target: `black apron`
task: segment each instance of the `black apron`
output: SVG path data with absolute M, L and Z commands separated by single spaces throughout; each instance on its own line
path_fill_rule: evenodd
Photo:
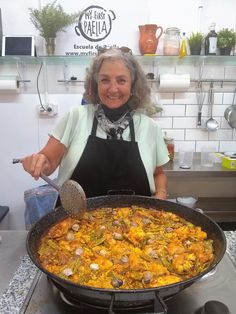
M 109 190 L 132 190 L 136 195 L 151 196 L 150 187 L 145 168 L 140 155 L 137 142 L 135 142 L 134 126 L 132 118 L 129 124 L 131 135 L 131 142 L 127 141 L 114 139 L 104 139 L 96 137 L 96 133 L 98 122 L 94 117 L 91 135 L 89 137 L 87 143 L 80 159 L 70 179 L 77 181 L 81 185 L 85 192 L 87 197 L 93 197 L 107 195 Z

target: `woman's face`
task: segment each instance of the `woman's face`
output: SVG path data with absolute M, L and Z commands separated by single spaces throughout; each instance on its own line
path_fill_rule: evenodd
M 128 69 L 122 60 L 105 60 L 102 65 L 98 74 L 98 94 L 101 102 L 109 108 L 114 109 L 120 107 L 127 102 L 130 97 L 131 89 L 131 77 L 130 73 Z

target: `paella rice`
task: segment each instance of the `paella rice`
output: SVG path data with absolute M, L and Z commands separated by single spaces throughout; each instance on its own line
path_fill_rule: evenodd
M 48 272 L 81 285 L 107 289 L 135 289 L 152 288 L 180 282 L 193 277 L 208 268 L 214 259 L 213 242 L 201 228 L 171 212 L 135 206 L 115 208 L 101 208 L 87 212 L 81 219 L 67 217 L 53 225 L 41 238 L 38 249 L 39 262 Z

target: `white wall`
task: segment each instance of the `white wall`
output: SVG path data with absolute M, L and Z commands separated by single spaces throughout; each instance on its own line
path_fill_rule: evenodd
M 73 0 L 57 0 L 68 13 L 82 10 L 92 5 L 97 5 L 103 7 L 107 10 L 113 10 L 117 16 L 113 23 L 111 35 L 102 43 L 109 44 L 126 45 L 133 48 L 134 53 L 139 53 L 138 46 L 138 40 L 139 36 L 138 25 L 149 23 L 154 23 L 163 27 L 163 29 L 174 26 L 180 28 L 181 32 L 185 32 L 187 36 L 193 31 L 201 31 L 206 34 L 208 31 L 209 26 L 212 22 L 216 22 L 216 31 L 223 27 L 236 29 L 236 0 L 182 0 L 178 1 L 166 0 L 150 0 L 146 1 L 126 0 L 115 1 L 101 0 L 80 0 L 78 3 Z M 41 46 L 42 42 L 38 32 L 34 27 L 30 21 L 29 12 L 28 8 L 36 8 L 51 2 L 46 0 L 23 0 L 19 1 L 15 0 L 10 1 L 2 0 L 0 5 L 2 12 L 3 35 L 22 35 L 31 34 L 36 36 L 37 41 Z M 60 33 L 60 38 L 58 38 L 58 46 L 67 44 L 70 33 Z M 80 36 L 79 43 L 89 43 Z M 160 42 L 161 47 L 164 36 L 162 36 Z
M 48 131 L 55 126 L 58 119 L 72 106 L 80 104 L 81 98 L 82 86 L 77 86 L 73 88 L 63 85 L 59 87 L 55 80 L 63 78 L 62 67 L 51 68 L 48 77 L 48 101 L 55 103 L 59 106 L 59 113 L 57 117 L 47 119 L 38 117 L 37 109 L 39 102 L 36 90 L 36 77 L 39 65 L 27 66 L 25 70 L 25 78 L 32 81 L 22 88 L 19 94 L 0 93 L 0 134 L 1 156 L 0 170 L 1 176 L 0 205 L 8 205 L 12 214 L 13 228 L 23 228 L 23 213 L 24 209 L 23 194 L 25 190 L 39 184 L 23 171 L 20 165 L 12 165 L 12 158 L 21 157 L 39 150 L 46 141 Z M 126 45 L 133 48 L 134 52 L 138 52 L 138 24 L 153 23 L 166 27 L 175 26 L 188 34 L 192 31 L 200 30 L 207 33 L 210 22 L 215 22 L 218 29 L 222 27 L 236 28 L 236 0 L 230 0 L 225 1 L 219 0 L 187 0 L 177 1 L 167 0 L 163 1 L 149 0 L 144 2 L 133 0 L 107 1 L 88 1 L 82 0 L 77 3 L 73 0 L 60 0 L 59 3 L 63 5 L 66 11 L 74 11 L 83 9 L 92 4 L 101 5 L 120 13 L 119 20 L 113 28 L 117 45 Z M 186 145 L 192 147 L 198 152 L 203 142 L 213 142 L 219 150 L 235 150 L 235 132 L 225 122 L 223 116 L 224 109 L 232 102 L 233 93 L 216 93 L 216 105 L 214 109 L 214 114 L 221 124 L 221 129 L 217 132 L 210 134 L 205 131 L 196 129 L 197 106 L 195 93 L 177 94 L 160 94 L 161 100 L 164 111 L 158 118 L 161 127 L 176 139 L 176 147 Z M 35 35 L 40 46 L 40 37 L 29 20 L 28 8 L 43 5 L 49 1 L 25 0 L 20 1 L 14 0 L 10 1 L 2 0 L 0 5 L 2 12 L 3 35 Z M 7 67 L 0 63 L 0 76 L 6 73 L 17 74 L 17 70 L 14 65 Z M 84 74 L 83 70 L 78 66 L 69 66 L 69 75 L 77 75 L 82 79 Z M 236 79 L 236 68 L 227 66 L 228 76 Z M 203 116 L 208 117 L 208 106 L 204 105 L 203 110 Z M 209 70 L 209 75 L 215 75 L 217 69 Z M 203 4 L 202 14 L 199 14 L 199 3 Z M 171 65 L 167 70 L 171 72 L 176 71 Z M 45 88 L 41 77 L 41 92 Z M 45 96 L 43 92 L 43 101 Z
M 54 97 L 50 95 L 51 99 L 57 98 L 57 103 L 59 107 L 59 113 L 58 117 L 52 118 L 39 118 L 37 113 L 36 104 L 38 101 L 36 95 L 21 95 L 17 96 L 17 100 L 10 96 L 1 94 L 0 109 L 0 144 L 1 148 L 0 167 L 1 178 L 0 199 L 0 205 L 6 205 L 10 207 L 11 217 L 11 224 L 16 228 L 22 229 L 24 225 L 23 217 L 24 207 L 23 195 L 24 191 L 33 187 L 44 184 L 42 180 L 36 182 L 30 175 L 25 172 L 20 164 L 12 165 L 12 159 L 21 157 L 38 151 L 46 142 L 48 138 L 47 134 L 55 125 L 61 115 L 68 110 L 71 106 L 75 106 L 81 103 L 81 95 L 62 95 Z
M 175 26 L 180 28 L 182 32 L 190 33 L 197 30 L 202 32 L 207 33 L 208 31 L 209 24 L 213 22 L 216 23 L 216 31 L 222 27 L 235 28 L 236 26 L 236 2 L 233 0 L 221 1 L 223 0 L 186 0 L 174 1 L 170 0 L 162 1 L 157 1 L 149 0 L 150 15 L 149 20 L 165 27 Z M 202 6 L 202 9 L 199 9 L 199 6 Z

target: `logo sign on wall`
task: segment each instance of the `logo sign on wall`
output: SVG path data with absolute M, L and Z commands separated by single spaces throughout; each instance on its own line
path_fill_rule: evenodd
M 99 48 L 107 48 L 121 46 L 127 46 L 132 49 L 133 53 L 138 53 L 138 40 L 139 34 L 138 25 L 146 23 L 148 16 L 148 7 L 145 1 L 125 0 L 114 1 L 106 0 L 99 0 L 98 4 L 88 0 L 80 0 L 83 6 L 79 8 L 82 13 L 75 24 L 68 27 L 65 32 L 61 32 L 56 39 L 56 55 L 79 56 L 95 56 Z M 134 12 L 134 3 L 135 5 L 135 14 L 132 15 L 132 21 L 130 17 L 131 12 Z
M 116 17 L 115 13 L 111 10 L 107 10 L 99 6 L 93 5 L 85 9 L 79 19 L 78 24 L 75 28 L 75 31 L 78 36 L 82 35 L 83 37 L 92 42 L 98 42 L 104 40 L 110 33 L 112 29 L 112 24 Z
M 108 38 L 112 31 L 113 24 L 116 19 L 116 15 L 114 11 L 105 8 L 97 5 L 92 5 L 81 11 L 83 12 L 79 18 L 77 25 L 70 30 L 68 29 L 65 35 L 61 34 L 58 39 L 56 47 L 56 54 L 62 54 L 61 51 L 64 50 L 63 54 L 67 55 L 76 56 L 92 56 L 96 55 L 98 50 L 101 46 L 103 48 L 116 47 L 118 44 L 109 44 L 103 40 Z

